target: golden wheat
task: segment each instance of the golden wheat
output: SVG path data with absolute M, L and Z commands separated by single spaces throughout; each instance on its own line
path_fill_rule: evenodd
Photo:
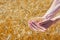
M 41 32 L 36 32 L 31 30 L 28 25 L 28 20 L 33 17 L 42 16 L 44 15 L 49 8 L 52 2 L 52 0 L 0 0 L 0 40 L 60 40 L 60 21 L 53 25 L 51 25 L 53 26 L 48 29 L 47 30 L 47 31 L 43 33 Z

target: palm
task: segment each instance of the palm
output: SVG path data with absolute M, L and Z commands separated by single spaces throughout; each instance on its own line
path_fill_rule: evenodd
M 47 19 L 40 17 L 34 17 L 36 18 L 31 18 L 33 19 L 29 20 L 29 24 L 30 28 L 36 31 L 44 31 L 46 29 L 38 24 L 41 23 L 45 21 Z

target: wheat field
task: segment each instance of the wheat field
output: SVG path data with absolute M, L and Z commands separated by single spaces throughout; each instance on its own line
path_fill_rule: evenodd
M 53 1 L 54 0 L 0 0 L 0 40 L 60 40 L 60 21 L 59 21 L 53 25 L 44 32 L 36 32 L 31 30 L 28 25 L 28 21 L 29 19 L 34 17 L 43 16 L 49 8 Z M 60 13 L 59 11 L 57 15 L 59 15 Z

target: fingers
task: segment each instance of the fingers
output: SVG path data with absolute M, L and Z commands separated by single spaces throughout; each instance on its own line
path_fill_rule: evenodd
M 29 25 L 32 30 L 36 31 L 40 31 L 44 32 L 46 29 L 40 26 L 33 22 L 32 21 Z
M 34 26 L 35 24 L 35 29 L 37 29 L 39 31 L 44 31 L 46 29 L 40 26 L 40 25 L 33 22 L 32 23 Z

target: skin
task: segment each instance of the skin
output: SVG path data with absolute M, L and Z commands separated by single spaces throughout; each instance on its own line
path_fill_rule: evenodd
M 29 20 L 28 24 L 32 30 L 37 31 L 42 31 L 43 32 L 53 24 L 60 20 L 60 15 L 56 17 L 53 17 L 58 13 L 56 12 L 60 11 L 60 0 L 56 1 L 58 0 L 54 0 L 51 6 L 47 12 L 46 12 L 44 16 L 40 17 L 36 17 Z
M 48 11 L 47 11 L 43 17 L 43 18 L 50 19 L 54 17 L 57 13 L 59 10 L 60 12 L 60 1 L 58 0 L 59 1 L 55 0 L 54 0 L 51 6 Z

